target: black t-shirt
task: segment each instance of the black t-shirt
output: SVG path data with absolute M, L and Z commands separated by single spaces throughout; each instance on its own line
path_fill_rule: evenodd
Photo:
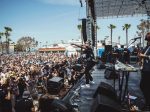
M 2 107 L 2 103 L 5 98 L 5 96 L 4 92 L 2 88 L 2 86 L 0 86 L 0 109 Z
M 90 60 L 94 59 L 94 54 L 92 48 L 88 47 L 84 50 L 83 51 L 83 55 L 85 55 L 85 59 L 88 61 L 92 61 Z
M 22 99 L 16 102 L 15 109 L 16 112 L 32 112 L 33 105 L 33 101 L 31 99 L 23 98 Z
M 124 50 L 124 59 L 128 59 L 130 56 L 130 52 L 126 47 Z
M 5 83 L 2 87 L 2 92 L 1 90 L 2 94 L 1 92 L 2 97 L 1 95 L 2 100 L 1 103 L 2 108 L 2 112 L 12 112 L 12 106 L 11 99 L 7 99 L 4 97 L 7 97 L 8 93 L 7 86 Z
M 113 56 L 116 58 L 119 58 L 121 53 L 120 53 L 119 49 L 115 49 L 114 53 L 117 53 Z
M 51 105 L 53 101 L 53 99 L 51 99 L 47 96 L 49 95 L 44 95 L 40 97 L 39 102 L 39 108 L 40 112 L 51 112 L 49 111 L 53 109 L 53 107 Z

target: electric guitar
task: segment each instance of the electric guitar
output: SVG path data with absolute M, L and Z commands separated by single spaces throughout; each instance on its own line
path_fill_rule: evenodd
M 142 59 L 141 60 L 141 71 L 143 69 L 144 59 L 145 57 L 146 59 L 146 55 L 148 58 L 147 54 L 150 48 L 150 46 L 149 46 L 144 53 L 144 55 Z

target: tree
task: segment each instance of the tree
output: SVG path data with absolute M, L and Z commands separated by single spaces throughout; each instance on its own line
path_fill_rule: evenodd
M 22 45 L 18 43 L 14 46 L 14 51 L 17 52 L 24 52 L 26 50 L 23 49 L 23 45 Z
M 10 27 L 4 27 L 5 31 L 6 43 L 6 53 L 9 53 L 9 47 L 10 37 L 9 39 L 10 33 L 12 30 Z
M 1 46 L 0 44 L 1 48 L 1 52 L 3 53 L 3 43 L 2 45 L 3 41 L 2 43 L 2 36 L 5 34 L 2 32 L 0 32 L 0 42 Z
M 18 44 L 21 46 L 22 46 L 22 51 L 30 51 L 31 47 L 35 47 L 34 48 L 38 46 L 38 41 L 34 40 L 36 39 L 28 36 L 24 37 L 23 37 L 18 40 L 17 43 Z
M 126 46 L 128 46 L 128 30 L 131 26 L 131 24 L 123 24 L 125 25 L 121 27 L 123 27 L 124 28 L 122 29 L 126 31 Z
M 111 30 L 110 31 L 111 43 L 112 46 L 112 39 L 113 29 L 117 28 L 116 27 L 115 25 L 111 24 L 109 24 L 111 25 L 107 27 Z
M 142 43 L 143 45 L 142 46 L 144 47 L 144 38 L 146 34 L 146 33 L 150 31 L 150 20 L 144 20 L 142 19 L 140 24 L 138 25 L 137 26 L 137 27 L 139 31 L 137 31 L 137 34 L 142 37 Z

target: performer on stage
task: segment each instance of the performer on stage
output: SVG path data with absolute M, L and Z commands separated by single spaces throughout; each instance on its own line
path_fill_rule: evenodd
M 80 86 L 83 87 L 90 87 L 90 83 L 95 83 L 93 81 L 93 77 L 91 75 L 90 71 L 93 67 L 95 64 L 94 60 L 93 62 L 94 58 L 94 54 L 92 48 L 90 47 L 90 43 L 89 42 L 85 42 L 85 44 L 83 45 L 71 44 L 81 48 L 82 49 L 83 49 L 82 55 L 81 55 L 83 58 L 85 69 L 84 73 L 85 75 L 86 81 L 86 85 Z
M 141 78 L 140 87 L 143 93 L 145 100 L 146 106 L 146 110 L 150 110 L 150 87 L 149 89 L 150 81 L 150 32 L 146 34 L 145 40 L 147 41 L 147 45 L 144 49 L 142 53 L 139 54 L 140 58 L 142 59 L 141 62 L 142 62 L 141 67 L 141 76 L 142 74 Z

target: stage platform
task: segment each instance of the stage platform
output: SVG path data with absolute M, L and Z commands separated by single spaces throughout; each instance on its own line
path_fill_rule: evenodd
M 95 93 L 98 87 L 101 82 L 105 82 L 113 86 L 114 83 L 113 80 L 109 80 L 104 78 L 104 73 L 105 69 L 97 69 L 96 65 L 92 73 L 93 78 L 95 83 L 94 84 L 90 84 L 90 88 L 82 88 L 81 85 L 85 84 L 85 79 L 84 77 L 80 79 L 80 80 L 68 94 L 63 100 L 69 102 L 70 102 L 74 105 L 77 105 L 80 112 L 91 112 L 91 111 L 93 107 L 93 103 L 94 99 L 93 96 Z M 136 72 L 131 72 L 129 78 L 129 84 L 128 88 L 130 95 L 135 96 L 137 100 L 135 100 L 136 105 L 140 107 L 138 108 L 142 108 L 143 104 L 144 106 L 144 101 L 140 88 L 140 80 L 141 76 L 140 71 Z M 118 80 L 116 80 L 115 87 L 115 88 L 118 94 L 119 91 L 118 90 Z M 137 67 L 136 64 L 135 67 Z

